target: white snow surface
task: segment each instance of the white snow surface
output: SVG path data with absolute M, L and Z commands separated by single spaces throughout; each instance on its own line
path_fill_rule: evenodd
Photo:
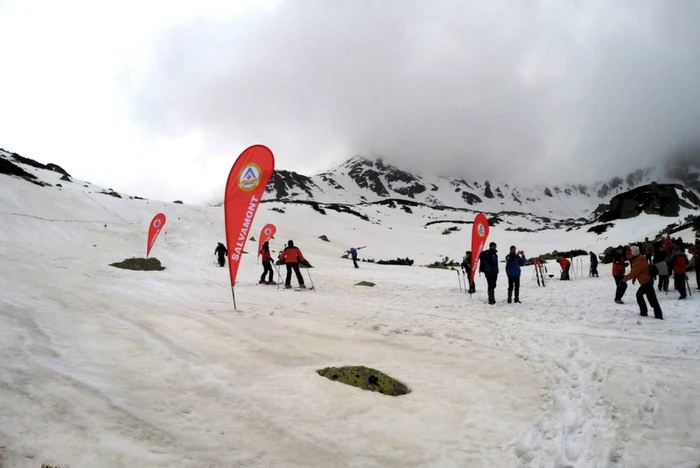
M 60 175 L 27 167 L 55 186 L 40 187 L 12 177 L 0 176 L 0 445 L 0 467 L 38 467 L 45 463 L 69 467 L 193 467 L 216 466 L 292 467 L 697 467 L 700 462 L 700 304 L 692 277 L 693 296 L 679 302 L 675 291 L 659 296 L 666 320 L 639 317 L 631 283 L 623 306 L 613 303 L 614 285 L 608 266 L 600 265 L 601 278 L 589 278 L 587 258 L 573 264 L 585 270 L 568 283 L 552 279 L 539 288 L 529 267 L 522 269 L 521 304 L 505 304 L 507 282 L 502 263 L 495 306 L 486 305 L 485 280 L 479 276 L 474 297 L 459 292 L 456 272 L 420 267 L 445 255 L 458 258 L 468 247 L 471 225 L 449 235 L 440 234 L 446 224 L 423 228 L 414 215 L 392 213 L 391 226 L 372 224 L 353 216 L 329 211 L 324 217 L 307 206 L 261 205 L 252 235 L 269 221 L 278 225 L 273 251 L 292 238 L 315 267 L 303 275 L 317 290 L 298 292 L 256 284 L 262 269 L 255 259 L 256 241 L 250 241 L 240 269 L 236 291 L 238 310 L 233 310 L 228 270 L 214 266 L 214 244 L 225 239 L 222 208 L 113 197 L 98 193 L 102 189 L 74 179 L 57 189 Z M 493 227 L 489 238 L 499 243 L 501 259 L 512 242 L 532 255 L 557 248 L 601 247 L 656 234 L 670 220 L 644 216 L 620 222 L 602 237 L 581 231 L 512 232 Z M 404 381 L 413 392 L 397 398 L 368 392 L 320 377 L 315 370 L 339 365 L 368 365 Z M 130 256 L 144 257 L 149 221 L 159 211 L 169 218 L 152 252 L 167 269 L 159 272 L 135 272 L 107 266 Z M 360 254 L 373 258 L 411 257 L 417 260 L 413 267 L 362 263 L 358 270 L 339 256 L 352 245 L 368 245 Z M 354 286 L 361 279 L 377 283 L 374 288 Z M 558 267 L 550 262 L 547 269 L 558 276 Z

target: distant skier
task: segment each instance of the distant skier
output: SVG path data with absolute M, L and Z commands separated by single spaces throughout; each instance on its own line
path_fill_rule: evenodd
M 590 271 L 589 276 L 594 277 L 599 277 L 598 270 L 597 271 L 598 263 L 598 259 L 595 253 L 594 252 L 590 252 Z
M 519 291 L 521 272 L 521 267 L 525 265 L 526 259 L 523 251 L 516 252 L 516 247 L 511 245 L 509 254 L 506 257 L 506 272 L 508 280 L 508 293 L 507 302 L 510 303 L 514 292 L 514 303 L 520 303 L 519 296 Z
M 227 253 L 228 253 L 226 247 L 220 242 L 218 242 L 214 253 L 218 256 L 218 263 L 220 267 L 221 267 L 225 266 Z
M 499 271 L 497 250 L 497 246 L 495 242 L 490 242 L 488 250 L 482 252 L 481 256 L 482 270 L 486 276 L 488 287 L 488 304 L 493 305 L 496 303 L 495 298 L 495 291 L 497 284 L 497 279 Z
M 280 255 L 280 259 L 285 261 L 287 271 L 285 283 L 285 288 L 291 288 L 291 281 L 292 271 L 294 271 L 300 287 L 301 289 L 305 288 L 303 276 L 300 271 L 298 263 L 305 260 L 303 255 L 300 249 L 294 245 L 293 241 L 289 240 L 287 245 Z
M 351 257 L 353 262 L 354 268 L 359 268 L 359 266 L 357 262 L 358 253 L 356 248 L 353 247 L 349 249 L 351 250 L 346 251 Z
M 556 261 L 560 264 L 562 271 L 560 279 L 563 280 L 570 280 L 570 273 L 571 263 L 567 258 L 563 257 L 557 257 Z
M 466 251 L 466 253 L 461 264 L 461 268 L 463 273 L 467 279 L 469 286 L 469 291 L 468 289 L 469 294 L 473 294 L 475 291 L 475 284 L 472 277 L 471 268 L 472 256 L 471 251 Z
M 647 306 L 643 297 L 646 295 L 650 305 L 654 311 L 655 318 L 659 319 L 663 319 L 662 311 L 655 293 L 653 280 L 651 276 L 651 269 L 646 257 L 640 254 L 640 248 L 637 246 L 632 246 L 630 250 L 632 254 L 631 272 L 623 278 L 623 284 L 632 279 L 636 278 L 639 282 L 639 288 L 636 294 L 636 298 L 640 309 L 640 315 L 647 316 L 648 312 Z
M 263 244 L 259 252 L 262 258 L 262 263 L 264 270 L 260 278 L 260 284 L 277 284 L 273 282 L 274 274 L 272 264 L 272 257 L 270 253 L 269 246 L 269 242 L 267 241 L 263 243 Z M 265 277 L 269 272 L 269 280 L 265 282 Z

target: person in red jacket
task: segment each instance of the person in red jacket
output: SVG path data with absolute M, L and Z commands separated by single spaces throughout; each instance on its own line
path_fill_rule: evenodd
M 675 288 L 680 294 L 679 300 L 685 299 L 687 294 L 686 287 L 686 275 L 688 260 L 683 248 L 682 243 L 673 245 L 673 254 L 666 260 L 670 268 L 673 271 Z
M 299 262 L 303 262 L 305 259 L 300 249 L 294 245 L 293 241 L 289 240 L 287 245 L 281 254 L 281 258 L 285 263 L 287 271 L 285 283 L 285 288 L 291 288 L 291 277 L 293 270 L 299 283 L 299 287 L 304 290 L 305 286 L 303 277 L 299 269 Z
M 692 254 L 692 258 L 693 266 L 695 270 L 696 274 L 696 284 L 699 291 L 700 291 L 700 238 L 696 239 L 694 245 L 689 248 L 689 253 Z
M 626 264 L 622 246 L 618 246 L 612 256 L 612 275 L 615 281 L 616 285 L 615 302 L 622 304 L 622 299 L 626 288 L 621 286 L 625 273 L 627 264 Z
M 267 241 L 263 243 L 263 244 L 259 252 L 262 258 L 262 263 L 264 270 L 260 278 L 260 284 L 277 284 L 273 282 L 274 272 L 272 266 L 272 257 L 270 253 L 269 246 L 269 242 Z M 269 280 L 265 282 L 265 276 L 269 274 Z
M 570 271 L 571 263 L 569 260 L 564 257 L 560 257 L 556 259 L 558 260 L 557 261 L 560 265 L 562 269 L 561 280 L 570 280 L 569 271 Z

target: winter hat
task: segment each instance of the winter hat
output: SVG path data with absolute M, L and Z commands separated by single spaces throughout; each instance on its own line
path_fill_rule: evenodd
M 633 245 L 630 249 L 633 256 L 639 256 L 640 252 L 639 246 Z
M 510 250 L 513 250 L 517 248 L 513 245 L 511 245 L 510 248 Z
M 489 245 L 489 247 L 496 247 L 496 243 L 495 242 L 491 242 Z
M 290 247 L 294 246 L 294 244 L 293 240 L 289 240 L 288 242 L 288 246 Z

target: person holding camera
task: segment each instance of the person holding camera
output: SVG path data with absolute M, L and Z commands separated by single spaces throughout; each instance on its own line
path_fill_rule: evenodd
M 506 257 L 506 272 L 508 279 L 508 295 L 507 302 L 512 303 L 513 292 L 514 294 L 514 303 L 520 303 L 519 296 L 519 291 L 521 272 L 521 267 L 525 265 L 526 260 L 523 251 L 516 252 L 516 247 L 511 245 L 509 254 Z

